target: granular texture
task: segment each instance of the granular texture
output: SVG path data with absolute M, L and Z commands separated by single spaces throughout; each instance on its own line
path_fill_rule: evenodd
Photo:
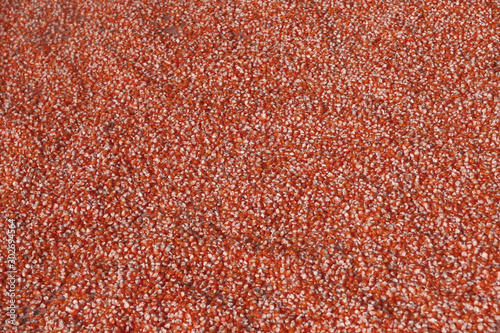
M 500 315 L 500 10 L 498 1 L 328 1 L 274 0 L 252 1 L 13 0 L 0 2 L 0 119 L 1 309 L 1 332 L 495 332 Z M 8 230 L 15 230 L 17 279 L 13 298 L 7 294 Z M 18 306 L 15 331 L 5 309 L 12 298 Z

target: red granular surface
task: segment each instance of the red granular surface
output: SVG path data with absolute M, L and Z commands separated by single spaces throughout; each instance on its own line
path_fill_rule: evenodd
M 500 94 L 500 11 L 498 1 L 67 1 L 2 1 L 0 5 L 0 170 L 1 256 L 1 331 L 16 331 L 7 321 L 7 218 L 15 219 L 17 332 L 350 332 L 496 332 L 500 315 Z

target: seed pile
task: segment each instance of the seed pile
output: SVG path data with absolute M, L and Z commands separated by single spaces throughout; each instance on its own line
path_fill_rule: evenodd
M 16 220 L 18 332 L 371 332 L 495 332 L 500 315 L 500 7 L 496 1 L 152 1 L 100 0 L 57 2 L 40 0 L 3 2 L 0 6 L 0 174 L 0 214 Z M 2 312 L 1 331 L 14 331 Z M 7 257 L 6 241 L 1 243 L 2 259 Z M 5 240 L 9 224 L 0 227 Z M 8 279 L 3 263 L 1 281 Z M 1 307 L 8 299 L 2 290 Z

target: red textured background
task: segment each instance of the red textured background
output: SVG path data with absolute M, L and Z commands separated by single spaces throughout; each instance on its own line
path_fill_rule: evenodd
M 0 254 L 6 259 L 7 217 L 16 220 L 18 332 L 351 332 L 469 332 L 495 332 L 500 314 L 500 97 L 500 9 L 497 1 L 89 1 L 4 1 L 0 3 L 0 212 L 2 216 Z M 1 264 L 1 331 L 13 332 L 3 309 L 8 299 L 5 293 L 6 263 Z

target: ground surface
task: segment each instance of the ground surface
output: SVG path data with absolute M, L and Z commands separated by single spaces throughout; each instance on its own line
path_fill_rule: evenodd
M 497 1 L 83 1 L 2 1 L 0 5 L 0 212 L 2 216 L 2 289 L 7 278 L 7 218 L 14 218 L 17 246 L 15 294 L 18 332 L 365 332 L 483 332 L 495 332 L 500 313 L 500 95 L 500 9 Z M 11 332 L 4 309 L 10 298 L 3 288 L 1 331 Z

